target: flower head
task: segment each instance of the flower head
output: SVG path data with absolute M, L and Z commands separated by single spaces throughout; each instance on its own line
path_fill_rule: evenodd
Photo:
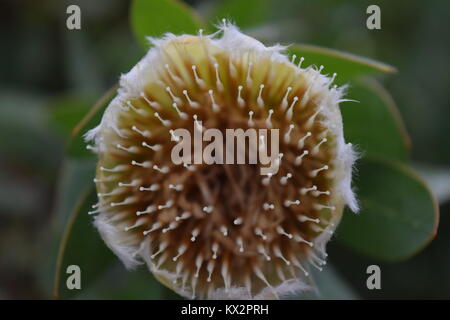
M 96 179 L 99 200 L 95 224 L 105 242 L 130 269 L 143 262 L 160 281 L 180 294 L 190 298 L 276 298 L 293 291 L 309 289 L 309 267 L 321 268 L 327 255 L 325 246 L 337 226 L 346 203 L 355 211 L 357 206 L 351 187 L 351 171 L 355 156 L 351 145 L 344 142 L 342 120 L 338 105 L 344 90 L 332 84 L 334 78 L 321 74 L 322 68 L 303 68 L 283 54 L 281 46 L 268 47 L 239 31 L 235 26 L 225 23 L 218 34 L 193 36 L 189 35 L 176 36 L 169 34 L 161 39 L 151 39 L 153 46 L 142 60 L 128 73 L 122 76 L 118 93 L 105 112 L 100 125 L 87 133 L 87 140 L 94 140 L 99 157 Z M 174 163 L 171 156 L 173 147 L 182 139 L 176 132 L 180 127 L 193 134 L 212 128 L 224 133 L 227 129 L 279 129 L 279 141 L 269 141 L 258 136 L 258 149 L 277 143 L 279 148 L 275 161 L 276 170 L 260 175 L 261 164 L 213 164 L 190 162 Z M 236 149 L 247 156 L 255 150 Z

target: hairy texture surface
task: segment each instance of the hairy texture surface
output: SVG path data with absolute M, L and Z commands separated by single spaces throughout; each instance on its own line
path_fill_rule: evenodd
M 162 39 L 152 39 L 154 46 L 142 60 L 127 74 L 122 76 L 118 94 L 106 110 L 100 125 L 87 133 L 87 139 L 96 141 L 93 147 L 99 154 L 96 182 L 99 199 L 96 209 L 95 223 L 105 242 L 130 269 L 143 261 L 160 281 L 182 295 L 191 298 L 276 298 L 296 291 L 309 290 L 309 270 L 311 266 L 321 269 L 326 257 L 326 246 L 340 219 L 345 203 L 356 212 L 357 204 L 351 188 L 351 169 L 356 157 L 351 145 L 344 143 L 342 121 L 338 105 L 342 95 L 342 89 L 332 85 L 333 78 L 321 74 L 322 68 L 301 68 L 302 58 L 297 65 L 281 53 L 283 46 L 268 47 L 241 33 L 232 25 L 224 24 L 221 30 L 222 36 L 167 36 Z M 180 138 L 173 133 L 176 128 L 186 128 L 193 136 L 196 130 L 215 128 L 225 133 L 225 129 L 279 129 L 280 135 L 277 174 L 260 176 L 260 164 L 174 164 L 171 159 L 171 150 Z M 269 142 L 258 139 L 263 146 L 268 147 Z M 248 156 L 253 150 L 240 150 Z

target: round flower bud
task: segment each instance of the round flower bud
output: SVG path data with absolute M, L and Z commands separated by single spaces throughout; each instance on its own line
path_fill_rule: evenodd
M 322 67 L 303 68 L 285 55 L 282 46 L 267 47 L 258 41 L 241 33 L 235 26 L 225 23 L 215 35 L 167 35 L 161 39 L 150 39 L 153 45 L 144 58 L 128 73 L 121 77 L 117 95 L 107 108 L 99 125 L 87 133 L 86 140 L 93 140 L 99 157 L 95 182 L 99 199 L 95 224 L 105 242 L 129 269 L 144 262 L 155 277 L 181 295 L 190 298 L 210 298 L 255 299 L 278 298 L 293 292 L 311 289 L 310 267 L 322 269 L 326 258 L 326 245 L 339 222 L 345 205 L 356 211 L 357 203 L 351 188 L 351 170 L 356 157 L 351 145 L 345 143 L 339 103 L 344 90 L 332 84 L 334 78 L 322 74 Z M 243 133 L 244 139 L 236 139 L 237 135 Z

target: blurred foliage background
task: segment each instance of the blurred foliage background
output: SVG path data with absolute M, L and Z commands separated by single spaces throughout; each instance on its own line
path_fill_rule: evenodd
M 130 29 L 129 14 L 130 1 L 120 0 L 52 0 L 2 0 L 0 4 L 0 65 L 0 299 L 51 299 L 57 252 L 64 227 L 70 219 L 58 212 L 67 212 L 77 203 L 80 188 L 76 182 L 93 177 L 92 162 L 82 157 L 75 162 L 65 158 L 71 130 L 104 92 L 116 83 L 120 74 L 128 71 L 144 53 Z M 450 298 L 450 217 L 450 108 L 448 96 L 450 87 L 449 59 L 450 45 L 450 3 L 446 0 L 414 1 L 288 0 L 268 0 L 224 1 L 188 0 L 187 3 L 206 16 L 212 16 L 217 10 L 234 13 L 223 17 L 230 18 L 252 35 L 265 42 L 280 42 L 284 44 L 298 42 L 324 46 L 380 60 L 396 67 L 399 73 L 380 78 L 396 102 L 412 141 L 411 162 L 424 176 L 438 197 L 441 210 L 441 220 L 437 236 L 431 244 L 415 256 L 402 262 L 388 263 L 358 255 L 337 241 L 331 241 L 329 252 L 332 267 L 327 267 L 318 280 L 324 298 Z M 135 272 L 126 272 L 109 251 L 95 250 L 105 247 L 92 229 L 76 244 L 81 258 L 85 252 L 99 252 L 96 263 L 98 270 L 90 270 L 92 289 L 74 293 L 70 297 L 85 298 L 174 298 L 172 294 L 162 287 L 142 268 Z M 82 31 L 69 31 L 66 27 L 66 7 L 71 4 L 79 4 L 82 14 Z M 382 290 L 369 291 L 366 287 L 366 267 L 371 264 L 379 264 L 382 271 Z M 366 29 L 366 9 L 369 4 L 378 4 L 382 11 L 382 30 Z M 79 224 L 89 225 L 90 218 L 85 214 L 87 207 Z M 384 123 L 380 123 L 378 130 L 383 131 Z

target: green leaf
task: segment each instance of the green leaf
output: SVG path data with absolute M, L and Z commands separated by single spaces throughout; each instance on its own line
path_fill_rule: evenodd
M 96 163 L 93 159 L 79 158 L 64 158 L 61 165 L 57 182 L 55 200 L 53 204 L 54 211 L 52 217 L 51 226 L 46 234 L 43 246 L 47 248 L 46 254 L 41 256 L 43 263 L 40 267 L 38 272 L 40 272 L 39 281 L 44 289 L 50 294 L 52 291 L 51 286 L 56 270 L 55 262 L 57 259 L 59 247 L 61 247 L 61 243 L 65 229 L 69 222 L 74 209 L 78 205 L 80 197 L 87 189 L 93 187 L 93 179 L 95 172 Z
M 68 94 L 56 98 L 49 104 L 50 114 L 50 118 L 49 120 L 51 128 L 55 130 L 60 135 L 66 138 L 69 138 L 73 129 L 83 118 L 89 111 L 92 106 L 92 100 L 85 96 L 78 94 Z
M 434 165 L 419 164 L 415 164 L 413 169 L 417 170 L 424 179 L 428 184 L 436 197 L 440 205 L 450 201 L 450 167 L 441 167 Z
M 159 37 L 168 32 L 176 34 L 197 34 L 199 29 L 203 27 L 203 23 L 196 13 L 181 1 L 173 0 L 134 0 L 131 7 L 131 20 L 132 28 L 138 41 L 144 48 L 148 48 L 149 44 L 146 37 Z
M 322 272 L 315 269 L 311 270 L 312 275 L 311 280 L 312 278 L 317 289 L 311 292 L 306 292 L 298 298 L 305 299 L 337 300 L 353 300 L 358 299 L 358 296 L 354 289 L 345 281 L 333 265 L 329 264 L 324 266 Z
M 64 62 L 65 74 L 67 78 L 68 86 L 74 91 L 80 94 L 95 94 L 101 90 L 102 86 L 102 80 L 103 74 L 101 73 L 102 67 L 101 68 L 99 59 L 101 56 L 96 50 L 92 50 L 89 39 L 89 33 L 85 32 L 66 32 L 60 35 L 63 39 L 66 50 L 64 52 Z
M 394 261 L 404 259 L 414 254 L 427 245 L 436 234 L 439 214 L 436 201 L 426 185 L 410 168 L 398 162 L 367 158 L 360 161 L 356 189 L 360 201 L 361 211 L 358 215 L 346 211 L 337 232 L 337 238 L 345 244 L 359 252 L 378 259 L 389 261 Z
M 110 265 L 106 271 L 101 274 L 96 281 L 91 283 L 80 292 L 74 299 L 125 299 L 129 300 L 158 299 L 164 298 L 163 293 L 165 289 L 161 283 L 155 279 L 146 267 L 144 266 L 136 270 L 130 271 L 125 270 L 123 265 L 117 258 L 116 261 Z
M 92 282 L 113 260 L 112 254 L 105 246 L 91 224 L 91 218 L 87 214 L 96 197 L 92 180 L 95 174 L 96 161 L 91 152 L 87 150 L 83 139 L 83 135 L 87 129 L 96 125 L 100 122 L 102 112 L 117 90 L 115 85 L 91 108 L 86 113 L 84 108 L 76 103 L 71 107 L 66 102 L 54 115 L 54 122 L 59 124 L 59 129 L 66 134 L 70 132 L 65 156 L 61 168 L 55 207 L 56 211 L 54 225 L 56 229 L 55 236 L 60 242 L 57 259 L 53 292 L 55 297 L 69 298 L 74 296 L 75 292 L 68 290 L 65 285 L 65 271 L 68 265 L 73 264 L 79 265 L 82 270 L 82 282 L 87 283 Z M 79 118 L 75 126 L 73 117 Z
M 115 95 L 117 90 L 118 85 L 115 85 L 107 91 L 92 107 L 87 110 L 81 106 L 79 108 L 86 112 L 81 112 L 70 107 L 57 113 L 56 116 L 55 122 L 59 122 L 59 125 L 66 130 L 71 130 L 66 149 L 66 155 L 72 157 L 80 158 L 81 157 L 94 157 L 91 151 L 86 149 L 86 145 L 83 136 L 88 130 L 96 126 L 100 123 L 103 113 L 109 103 Z M 75 115 L 78 119 L 77 124 L 73 126 L 74 122 L 70 115 Z
M 29 93 L 30 92 L 19 90 L 10 90 L 0 89 L 0 135 L 1 155 L 2 159 L 15 163 L 19 166 L 22 165 L 34 174 L 39 173 L 50 174 L 57 163 L 62 150 L 61 139 L 53 134 L 49 128 L 49 116 L 50 110 L 46 107 L 47 101 L 43 96 Z
M 89 109 L 86 103 L 79 99 L 66 97 L 62 99 L 63 103 L 56 103 L 55 107 L 52 114 L 50 123 L 53 128 L 60 131 L 63 135 L 68 136 L 66 150 L 66 154 L 63 160 L 59 171 L 57 192 L 54 205 L 56 214 L 55 216 L 56 228 L 60 230 L 65 227 L 69 214 L 73 209 L 78 200 L 80 195 L 88 186 L 92 186 L 95 174 L 96 160 L 91 151 L 86 150 L 86 144 L 83 138 L 85 132 L 99 123 L 102 115 L 102 111 L 106 108 L 107 104 L 112 98 L 116 91 L 117 86 L 114 86 L 104 94 L 94 106 Z
M 268 17 L 270 12 L 270 1 L 266 0 L 226 0 L 219 3 L 210 17 L 211 21 L 216 23 L 221 21 L 221 19 L 228 19 L 234 23 L 240 28 L 249 28 L 264 23 Z
M 63 160 L 58 178 L 55 201 L 54 206 L 55 210 L 54 223 L 57 230 L 61 231 L 65 228 L 71 213 L 79 200 L 80 195 L 89 187 L 93 187 L 93 179 L 95 175 L 95 170 L 96 164 L 94 159 L 76 158 L 70 158 L 66 157 Z
M 389 94 L 376 80 L 365 78 L 352 82 L 346 98 L 358 101 L 359 102 L 350 101 L 341 103 L 341 110 L 343 118 L 344 128 L 344 132 L 346 139 L 354 144 L 362 151 L 364 155 L 373 156 L 382 156 L 399 160 L 406 160 L 409 152 L 410 140 L 398 110 L 392 98 Z
M 77 290 L 69 290 L 66 285 L 66 280 L 68 276 L 66 272 L 68 266 L 73 265 L 79 266 L 81 270 L 81 282 L 82 288 L 88 286 L 100 276 L 115 259 L 112 253 L 105 245 L 94 228 L 91 222 L 93 218 L 87 214 L 91 209 L 91 205 L 96 202 L 96 196 L 92 185 L 81 194 L 71 213 L 60 244 L 56 266 L 54 285 L 54 297 L 65 299 L 72 298 L 78 293 Z
M 335 50 L 312 45 L 302 44 L 296 44 L 288 47 L 288 54 L 297 56 L 297 62 L 300 57 L 305 57 L 301 67 L 313 65 L 317 66 L 324 65 L 324 72 L 330 75 L 337 72 L 337 76 L 335 82 L 338 84 L 342 84 L 358 76 L 381 73 L 392 73 L 397 72 L 395 68 L 391 66 L 374 60 Z

